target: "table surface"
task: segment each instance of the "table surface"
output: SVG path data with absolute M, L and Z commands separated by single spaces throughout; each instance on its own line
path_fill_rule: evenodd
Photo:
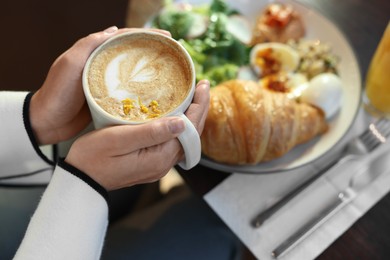
M 346 36 L 353 48 L 358 59 L 363 81 L 372 56 L 383 32 L 390 18 L 390 1 L 386 0 L 373 0 L 369 1 L 361 0 L 344 0 L 340 1 L 332 0 L 298 0 L 302 3 L 317 10 L 335 23 Z M 387 228 L 390 222 L 390 192 L 326 250 L 317 259 L 390 259 L 390 229 Z M 200 165 L 189 171 L 184 171 L 178 168 L 179 172 L 191 189 L 201 197 L 226 178 L 229 174 L 210 169 Z

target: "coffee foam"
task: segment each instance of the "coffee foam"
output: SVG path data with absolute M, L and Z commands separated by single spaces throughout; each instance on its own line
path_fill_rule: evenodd
M 121 101 L 127 98 L 141 101 L 142 104 L 147 105 L 153 100 L 157 101 L 162 112 L 161 115 L 168 113 L 182 103 L 191 88 L 192 80 L 192 73 L 191 68 L 187 61 L 177 49 L 168 42 L 160 41 L 148 35 L 143 35 L 143 37 L 138 36 L 129 38 L 118 39 L 107 46 L 95 56 L 89 67 L 88 78 L 88 82 L 90 89 L 92 95 L 100 106 L 109 113 L 115 116 L 126 120 L 137 121 L 143 121 L 147 119 L 148 115 L 141 112 L 139 108 L 140 103 L 135 103 L 136 109 L 133 109 L 129 115 L 124 114 Z

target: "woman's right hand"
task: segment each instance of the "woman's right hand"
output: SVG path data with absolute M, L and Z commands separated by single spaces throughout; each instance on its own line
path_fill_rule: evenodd
M 79 138 L 73 143 L 65 161 L 87 174 L 107 190 L 113 190 L 138 184 L 156 181 L 161 178 L 176 164 L 183 158 L 183 153 L 182 148 L 179 142 L 176 138 L 185 128 L 184 122 L 181 118 L 175 117 L 165 117 L 140 125 L 124 125 L 108 127 L 93 131 Z M 202 132 L 209 105 L 209 83 L 206 81 L 201 81 L 197 85 L 193 102 L 186 112 L 186 115 L 198 130 L 200 135 Z

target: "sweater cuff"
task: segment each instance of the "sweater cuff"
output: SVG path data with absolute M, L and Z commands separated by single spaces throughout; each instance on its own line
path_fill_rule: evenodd
M 31 91 L 30 93 L 28 93 L 24 101 L 23 108 L 23 122 L 27 133 L 31 143 L 35 151 L 40 158 L 49 164 L 54 166 L 54 162 L 49 159 L 44 155 L 39 147 L 39 145 L 33 132 L 30 119 L 30 105 L 33 94 Z
M 62 159 L 60 159 L 58 163 L 58 167 L 59 166 L 68 172 L 79 178 L 87 184 L 102 196 L 106 201 L 108 204 L 108 193 L 104 187 L 103 187 L 88 175 L 83 172 L 75 167 L 67 163 Z

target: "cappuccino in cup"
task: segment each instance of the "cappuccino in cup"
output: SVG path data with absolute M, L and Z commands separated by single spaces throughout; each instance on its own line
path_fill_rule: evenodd
M 195 90 L 195 70 L 191 57 L 180 43 L 169 37 L 159 33 L 144 30 L 119 34 L 106 41 L 91 54 L 86 63 L 83 73 L 83 89 L 91 114 L 96 129 L 112 125 L 127 124 L 141 124 L 160 117 L 169 116 L 178 116 L 182 118 L 186 125 L 185 131 L 178 136 L 185 154 L 185 160 L 178 164 L 185 169 L 190 169 L 200 161 L 201 147 L 199 134 L 194 126 L 184 113 L 191 103 Z
M 129 37 L 122 37 L 105 45 L 106 46 L 95 54 L 87 69 L 87 78 L 90 91 L 97 104 L 108 113 L 120 119 L 131 121 L 143 121 L 162 116 L 170 112 L 180 105 L 188 95 L 193 81 L 191 67 L 189 63 L 177 46 L 163 38 L 158 38 L 153 35 L 136 33 Z

